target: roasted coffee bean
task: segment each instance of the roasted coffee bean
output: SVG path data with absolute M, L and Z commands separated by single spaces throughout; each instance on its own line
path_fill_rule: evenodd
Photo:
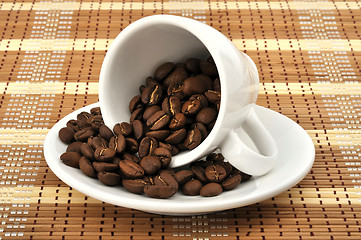
M 144 193 L 148 196 L 152 198 L 156 198 L 163 199 L 168 198 L 174 195 L 175 193 L 173 188 L 171 187 L 173 186 L 165 185 L 145 185 L 144 188 Z
M 196 123 L 195 123 L 191 125 L 191 129 L 197 128 L 201 133 L 202 137 L 202 141 L 203 140 L 208 136 L 208 131 L 206 127 L 203 123 L 198 123 L 200 122 Z
M 199 78 L 195 77 L 192 77 L 185 79 L 183 83 L 183 87 L 182 90 L 185 95 L 190 96 L 194 94 L 202 93 L 206 91 L 206 86 L 203 80 Z
M 216 91 L 221 92 L 221 84 L 219 78 L 216 78 L 213 82 L 213 90 Z
M 119 169 L 119 165 L 113 163 L 101 162 L 93 162 L 93 164 L 92 165 L 97 172 L 114 172 L 118 170 Z
M 127 189 L 130 192 L 137 194 L 143 194 L 144 186 L 148 184 L 145 180 L 141 179 L 123 179 L 122 182 L 122 184 L 126 190 Z
M 189 58 L 191 59 L 187 59 L 185 63 L 186 68 L 190 73 L 195 74 L 200 73 L 201 69 L 200 68 L 200 60 L 195 58 Z
M 242 177 L 242 181 L 240 182 L 245 182 L 249 180 L 252 176 L 243 172 L 240 172 L 240 173 Z
M 170 116 L 166 114 L 167 113 L 163 111 L 159 111 L 155 113 L 147 120 L 146 125 L 152 130 L 158 130 L 163 128 L 166 127 L 170 120 Z
M 226 178 L 227 174 L 225 169 L 221 166 L 217 164 L 212 164 L 208 166 L 207 166 L 205 170 L 205 175 L 209 182 L 213 182 L 220 183 Z
M 173 116 L 177 114 L 178 113 L 180 113 L 182 104 L 181 105 L 181 101 L 178 98 L 174 96 L 171 96 L 164 99 L 162 105 L 162 110 L 168 114 L 169 115 Z
M 91 130 L 91 128 L 89 129 L 90 128 L 85 128 L 75 133 L 74 136 L 75 140 L 78 141 L 86 142 L 88 138 L 94 135 L 94 131 Z
M 185 79 L 189 76 L 187 72 L 184 68 L 175 68 L 166 78 L 163 82 L 164 87 L 167 88 L 172 84 L 182 84 Z
M 196 196 L 200 194 L 200 191 L 203 186 L 203 185 L 199 180 L 195 179 L 189 181 L 184 184 L 182 189 L 184 194 L 187 195 L 192 196 Z
M 152 155 L 160 160 L 162 169 L 163 168 L 167 168 L 168 167 L 170 163 L 172 158 L 172 154 L 171 153 L 168 149 L 160 147 L 161 148 L 157 148 L 153 151 Z
M 159 147 L 165 148 L 169 150 L 171 152 L 172 156 L 174 156 L 178 154 L 179 152 L 178 148 L 172 145 L 167 143 L 159 142 Z
M 202 139 L 202 135 L 198 128 L 196 128 L 189 130 L 186 137 L 183 143 L 184 145 L 187 149 L 191 150 L 195 148 L 201 143 Z
M 156 131 L 150 131 L 145 134 L 148 137 L 152 137 L 159 141 L 161 141 L 168 137 L 170 135 L 170 131 L 168 130 L 158 130 Z
M 128 153 L 129 152 L 125 152 L 122 154 L 122 158 L 125 160 L 130 160 L 135 162 L 139 164 L 140 163 L 140 159 L 137 155 Z
M 204 108 L 200 110 L 196 116 L 196 121 L 200 123 L 202 123 L 206 125 L 214 121 L 217 116 L 217 111 L 212 108 Z
M 240 174 L 236 174 L 234 175 L 233 175 L 224 180 L 221 184 L 222 188 L 225 190 L 231 190 L 233 189 L 241 183 L 242 178 Z
M 165 63 L 164 63 L 157 68 L 154 73 L 154 78 L 159 81 L 160 81 L 167 77 L 168 74 L 171 73 L 175 66 L 175 64 L 171 62 L 167 62 Z
M 141 97 L 142 102 L 150 106 L 158 104 L 162 99 L 163 91 L 161 87 L 157 85 L 149 85 L 151 86 L 147 86 L 143 91 Z
M 144 135 L 145 134 L 145 130 L 143 126 L 143 123 L 139 120 L 134 120 L 132 124 L 133 126 L 133 131 L 134 137 L 136 140 L 140 140 Z
M 195 122 L 194 117 L 196 116 L 186 116 L 186 126 L 188 126 L 194 124 Z
M 190 101 L 191 99 L 191 101 L 196 99 L 200 101 L 201 103 L 201 107 L 203 108 L 208 107 L 208 101 L 205 95 L 201 94 L 194 94 L 196 95 L 192 95 L 189 99 Z
M 119 164 L 120 169 L 122 173 L 122 174 L 128 178 L 133 179 L 142 178 L 144 175 L 144 169 L 141 167 L 135 162 L 131 160 L 129 160 L 125 159 L 127 160 L 122 160 Z
M 68 146 L 66 150 L 66 152 L 76 152 L 81 154 L 81 144 L 82 146 L 83 142 L 76 141 L 78 142 L 74 142 L 69 145 Z
M 185 138 L 187 134 L 187 132 L 185 128 L 183 128 L 178 130 L 177 130 L 170 135 L 170 136 L 165 139 L 165 140 L 167 143 L 175 145 L 183 141 Z
M 226 177 L 228 177 L 231 173 L 233 171 L 233 167 L 229 162 L 219 161 L 213 161 L 214 164 L 217 164 L 221 166 L 225 169 L 226 173 Z
M 185 183 L 189 181 L 193 178 L 194 175 L 192 171 L 190 170 L 182 170 L 178 172 L 174 175 L 174 177 L 177 181 L 179 185 L 183 185 Z
M 130 119 L 130 123 L 131 123 L 135 120 L 139 120 L 143 117 L 142 116 L 144 109 L 142 108 L 138 108 L 131 114 Z
M 109 148 L 97 148 L 94 153 L 95 158 L 97 161 L 106 162 L 110 162 L 114 157 L 116 153 L 117 152 L 113 149 Z
M 110 139 L 109 144 L 109 148 L 113 149 L 117 152 L 115 153 L 122 153 L 126 148 L 126 138 L 122 135 L 117 135 L 119 136 L 114 136 Z
M 132 113 L 138 108 L 142 108 L 143 106 L 142 102 L 141 95 L 136 95 L 138 96 L 134 96 L 131 100 L 129 104 L 129 109 L 130 113 Z
M 81 150 L 81 154 L 89 160 L 92 161 L 95 159 L 94 155 L 94 151 L 91 146 L 90 146 L 86 143 L 82 143 L 80 150 Z
M 217 121 L 214 121 L 212 122 L 207 125 L 206 126 L 208 131 L 211 131 L 213 128 L 216 122 Z
M 126 150 L 130 153 L 137 153 L 139 149 L 139 145 L 137 141 L 135 139 L 131 138 L 126 138 Z
M 95 178 L 97 176 L 97 172 L 96 171 L 92 165 L 92 164 L 86 157 L 82 156 L 79 160 L 79 167 L 84 174 L 90 177 Z
M 154 184 L 157 185 L 167 185 L 172 187 L 175 193 L 177 192 L 179 187 L 178 183 L 171 173 L 169 171 L 165 170 L 162 170 L 159 175 L 155 177 L 154 178 Z
M 216 103 L 221 101 L 221 92 L 212 90 L 209 90 L 204 93 L 207 99 L 210 103 L 216 104 Z
M 208 155 L 207 154 L 206 161 L 212 161 L 210 162 L 217 161 L 224 161 L 224 158 L 222 154 L 220 153 L 212 153 Z
M 89 125 L 90 125 L 92 116 L 90 113 L 86 112 L 82 112 L 77 115 L 77 120 L 82 121 L 88 124 Z
M 101 182 L 106 185 L 109 186 L 113 186 L 118 185 L 121 181 L 121 176 L 119 174 L 112 172 L 99 172 L 97 176 L 100 181 Z
M 207 75 L 212 77 L 213 78 L 217 77 L 218 75 L 217 67 L 216 67 L 215 63 L 202 60 L 200 60 L 200 66 L 202 73 L 206 74 Z
M 223 191 L 222 186 L 220 184 L 216 183 L 209 183 L 207 184 L 201 188 L 200 193 L 201 196 L 206 197 L 211 197 L 216 196 L 222 193 Z
M 155 113 L 161 110 L 161 107 L 157 105 L 152 105 L 154 106 L 150 106 L 146 108 L 144 112 L 142 117 L 144 121 L 146 121 Z
M 116 156 L 115 156 L 111 162 L 111 163 L 117 165 L 115 166 L 119 167 L 119 163 L 122 159 Z
M 93 116 L 93 117 L 91 121 L 91 125 L 90 125 L 93 131 L 95 132 L 99 132 L 100 127 L 104 124 L 103 120 L 101 116 L 102 115 L 97 115 Z
M 133 133 L 133 129 L 132 124 L 125 122 L 121 122 L 123 123 L 117 123 L 113 128 L 113 132 L 114 130 L 115 135 L 124 135 L 122 136 L 128 137 Z
M 157 157 L 151 156 L 146 156 L 140 160 L 140 165 L 144 170 L 145 173 L 149 175 L 155 174 L 161 167 L 161 163 L 159 159 Z
M 71 119 L 73 120 L 69 120 L 66 124 L 66 126 L 72 128 L 75 132 L 80 130 L 85 127 L 86 127 L 85 123 L 82 122 L 77 120 Z
M 203 183 L 207 183 L 208 181 L 205 174 L 205 169 L 202 167 L 198 165 L 193 165 L 192 167 L 191 165 L 191 170 L 193 173 L 195 178 L 199 180 Z
M 178 113 L 176 114 L 175 114 L 173 118 L 170 120 L 169 127 L 172 130 L 177 130 L 183 128 L 186 124 L 186 116 L 182 113 Z
M 108 146 L 108 142 L 104 139 L 100 137 L 94 137 L 93 139 L 92 137 L 91 143 L 87 143 L 94 149 L 103 148 L 107 148 Z
M 74 136 L 75 132 L 72 128 L 68 127 L 64 127 L 61 129 L 60 130 L 58 134 L 60 140 L 66 144 L 69 144 L 73 142 L 74 140 Z
M 213 80 L 207 75 L 203 74 L 199 74 L 195 76 L 200 79 L 204 82 L 204 83 L 206 87 L 206 90 L 212 90 L 213 88 Z
M 168 96 L 172 96 L 176 97 L 180 100 L 182 100 L 185 96 L 185 95 L 182 90 L 183 88 L 183 84 L 181 83 L 172 83 L 172 85 L 171 83 L 167 89 L 167 92 Z
M 181 151 L 185 151 L 189 149 L 185 146 L 184 145 L 183 143 L 180 143 L 176 145 L 177 149 L 181 152 Z
M 144 137 L 140 143 L 139 147 L 139 151 L 138 153 L 140 158 L 144 158 L 146 156 L 151 155 L 158 146 L 158 144 L 157 140 L 151 137 Z
M 91 109 L 90 112 L 91 114 L 95 116 L 96 115 L 101 115 L 101 111 L 100 107 L 95 107 Z
M 188 116 L 197 114 L 201 109 L 202 108 L 200 100 L 196 99 L 192 100 L 189 100 L 184 103 L 183 103 L 181 112 Z
M 139 88 L 140 95 L 141 93 L 142 95 L 142 93 L 146 87 L 145 85 L 141 85 Z
M 75 152 L 64 152 L 60 157 L 63 163 L 71 167 L 78 168 L 79 168 L 79 161 L 81 157 L 81 155 L 79 153 Z

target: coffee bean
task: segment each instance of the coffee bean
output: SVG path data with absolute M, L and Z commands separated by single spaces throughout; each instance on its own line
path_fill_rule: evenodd
M 202 123 L 206 125 L 214 121 L 217 116 L 217 111 L 212 108 L 204 108 L 200 110 L 196 116 L 196 121 L 200 123 Z
M 167 114 L 172 116 L 178 114 L 176 113 L 180 113 L 181 109 L 181 102 L 178 98 L 174 96 L 170 96 L 170 97 L 165 98 L 162 104 L 162 110 L 167 113 Z
M 139 147 L 139 151 L 138 153 L 140 158 L 144 158 L 145 156 L 152 155 L 154 151 L 158 146 L 158 144 L 157 140 L 151 137 L 144 137 L 140 143 Z
M 76 141 L 78 142 L 74 142 L 69 145 L 68 146 L 66 150 L 66 152 L 76 152 L 80 154 L 81 154 L 81 149 L 80 149 L 82 144 L 84 143 L 82 142 Z
M 179 152 L 178 148 L 172 145 L 167 143 L 159 142 L 159 147 L 165 148 L 169 150 L 171 152 L 172 156 L 174 156 L 178 154 Z
M 108 142 L 104 139 L 100 137 L 96 137 L 92 138 L 91 142 L 87 144 L 90 145 L 93 149 L 102 148 L 107 148 L 108 146 Z
M 175 114 L 173 118 L 170 120 L 169 127 L 172 130 L 177 130 L 183 128 L 186 124 L 186 116 L 182 113 L 178 113 L 176 114 Z
M 191 73 L 195 74 L 200 73 L 201 69 L 200 68 L 200 60 L 195 58 L 189 58 L 191 59 L 187 59 L 185 63 L 186 69 Z
M 94 132 L 90 129 L 92 128 L 88 129 L 90 128 L 85 128 L 75 133 L 74 136 L 75 140 L 78 141 L 86 142 L 88 138 L 94 135 Z
M 217 121 L 214 121 L 212 122 L 207 125 L 206 126 L 208 131 L 211 131 L 213 128 L 216 122 Z
M 82 112 L 77 115 L 77 120 L 85 122 L 86 122 L 89 126 L 91 122 L 90 122 L 92 115 L 90 113 L 86 112 Z
M 117 135 L 122 135 L 126 137 L 128 137 L 133 133 L 133 129 L 132 124 L 125 122 L 121 122 L 123 123 L 117 123 L 113 128 L 114 133 Z
M 209 90 L 204 93 L 207 99 L 210 103 L 216 104 L 216 103 L 221 101 L 221 92 L 212 90 Z
M 158 130 L 163 128 L 168 124 L 170 120 L 170 116 L 168 115 L 163 111 L 159 111 L 155 113 L 147 120 L 146 125 L 152 130 Z
M 168 86 L 174 83 L 177 84 L 182 84 L 185 79 L 189 76 L 187 72 L 184 68 L 175 68 L 167 77 L 163 82 L 164 87 L 166 88 L 170 87 Z
M 135 139 L 131 138 L 126 138 L 126 150 L 130 153 L 137 153 L 139 149 L 139 145 L 137 141 Z
M 200 66 L 202 73 L 203 73 L 214 78 L 218 76 L 218 73 L 216 65 L 212 62 L 204 61 L 205 60 L 200 60 Z
M 142 95 L 142 93 L 146 87 L 145 85 L 141 85 L 139 88 L 140 95 L 141 93 Z
M 190 96 L 194 94 L 202 93 L 205 92 L 206 88 L 206 86 L 203 80 L 199 78 L 195 77 L 191 77 L 186 79 L 185 79 L 183 83 L 183 88 L 182 90 L 185 95 Z
M 126 138 L 122 135 L 117 135 L 119 136 L 114 136 L 110 139 L 109 144 L 109 148 L 113 149 L 117 152 L 115 153 L 122 153 L 126 148 Z
M 212 78 L 211 78 L 207 75 L 203 74 L 199 74 L 195 76 L 200 79 L 204 82 L 204 83 L 206 87 L 206 90 L 212 90 L 213 88 L 213 82 Z
M 86 124 L 82 122 L 77 120 L 71 119 L 73 120 L 69 120 L 66 124 L 66 126 L 72 128 L 75 132 L 81 130 L 83 128 L 88 127 L 85 125 Z
M 202 141 L 203 140 L 208 136 L 208 131 L 206 127 L 203 123 L 198 123 L 200 122 L 196 123 L 195 123 L 191 125 L 191 129 L 197 128 L 201 133 L 202 137 Z
M 178 172 L 174 175 L 174 177 L 177 181 L 179 185 L 183 185 L 185 183 L 189 181 L 193 178 L 194 175 L 192 171 L 190 170 L 182 170 Z
M 183 143 L 180 143 L 176 145 L 177 149 L 181 152 L 181 151 L 185 151 L 189 149 L 185 146 L 184 145 Z
M 140 160 L 140 165 L 144 170 L 146 174 L 151 175 L 156 173 L 161 167 L 161 163 L 159 159 L 153 156 L 146 156 Z
M 242 181 L 240 182 L 245 182 L 249 180 L 252 176 L 248 174 L 241 172 L 240 173 L 242 177 Z
M 227 174 L 225 169 L 221 166 L 217 164 L 214 164 L 207 166 L 205 170 L 205 175 L 209 182 L 215 182 L 220 183 L 226 178 Z
M 167 168 L 171 162 L 172 156 L 171 152 L 169 150 L 165 148 L 159 147 L 154 150 L 152 155 L 160 160 L 162 169 L 163 168 Z
M 142 179 L 123 179 L 122 182 L 122 184 L 126 190 L 127 189 L 130 192 L 137 194 L 143 194 L 144 186 L 148 184 L 147 182 Z
M 168 96 L 172 96 L 176 97 L 180 100 L 182 100 L 185 96 L 185 95 L 182 90 L 183 88 L 183 83 L 172 83 L 172 85 L 171 83 L 167 89 L 167 92 Z
M 194 179 L 189 181 L 184 184 L 182 189 L 184 194 L 187 195 L 191 196 L 195 196 L 200 194 L 200 191 L 203 186 L 203 185 L 199 180 L 195 179 Z
M 196 99 L 200 101 L 201 103 L 201 107 L 203 108 L 208 107 L 208 101 L 205 95 L 201 94 L 194 94 L 196 95 L 192 95 L 189 99 L 190 101 L 191 99 L 191 101 Z
M 168 74 L 173 70 L 175 66 L 174 63 L 170 62 L 165 62 L 167 63 L 164 63 L 157 68 L 154 73 L 154 78 L 159 81 L 160 81 L 167 77 Z
M 161 141 L 168 137 L 170 135 L 170 131 L 168 130 L 158 130 L 156 131 L 150 131 L 145 134 L 148 137 L 152 137 L 159 141 Z
M 134 120 L 132 124 L 133 125 L 133 129 L 134 137 L 136 140 L 140 140 L 144 135 L 145 134 L 145 130 L 143 126 L 143 123 L 139 120 Z
M 97 176 L 97 172 L 96 171 L 92 165 L 92 164 L 86 157 L 82 156 L 79 160 L 79 167 L 84 174 L 90 177 L 95 178 Z
M 90 125 L 92 130 L 95 132 L 99 132 L 100 127 L 104 124 L 103 120 L 101 116 L 102 115 L 96 115 L 92 117 L 91 121 L 91 125 Z
M 95 158 L 97 161 L 106 162 L 110 162 L 113 158 L 115 156 L 116 152 L 114 149 L 108 148 L 97 148 L 94 153 Z
M 201 188 L 200 193 L 201 196 L 206 197 L 211 197 L 216 196 L 222 193 L 223 191 L 222 186 L 220 184 L 216 183 L 209 183 L 207 184 Z
M 114 172 L 118 170 L 119 169 L 119 165 L 113 163 L 99 162 L 93 162 L 93 164 L 92 165 L 97 172 Z
M 123 152 L 122 157 L 124 160 L 130 160 L 135 162 L 139 164 L 140 162 L 139 156 L 138 158 L 135 154 L 131 154 L 127 152 Z
M 122 159 L 116 156 L 115 156 L 111 162 L 111 163 L 117 165 L 115 166 L 119 167 L 119 163 Z
M 89 160 L 92 161 L 95 159 L 94 154 L 94 150 L 86 143 L 82 143 L 80 150 L 81 150 L 81 154 Z
M 206 161 L 212 161 L 210 162 L 217 161 L 224 161 L 224 158 L 222 154 L 220 153 L 212 153 L 208 155 L 207 154 Z
M 60 130 L 58 134 L 60 140 L 66 144 L 69 144 L 73 142 L 74 140 L 74 136 L 75 132 L 72 128 L 68 127 L 64 127 L 61 129 Z
M 184 128 L 177 130 L 170 135 L 170 136 L 165 139 L 166 142 L 170 144 L 174 144 L 175 145 L 183 141 L 185 138 L 187 134 L 187 132 L 185 128 Z
M 184 103 L 183 103 L 181 112 L 188 116 L 197 114 L 201 109 L 202 108 L 200 100 L 196 99 L 192 100 L 189 100 Z
M 162 170 L 159 175 L 154 178 L 154 184 L 157 185 L 167 185 L 172 187 L 175 194 L 177 192 L 179 187 L 178 183 L 171 173 L 170 173 L 166 170 Z
M 165 185 L 145 185 L 144 189 L 144 193 L 148 196 L 152 198 L 166 199 L 174 195 L 174 189 L 171 187 L 173 186 Z
M 221 84 L 219 78 L 216 78 L 213 82 L 213 90 L 216 91 L 221 92 Z
M 202 167 L 198 165 L 193 165 L 192 167 L 191 165 L 191 170 L 193 173 L 195 178 L 199 180 L 203 183 L 207 183 L 208 181 L 205 174 L 205 169 Z
M 101 115 L 101 111 L 100 107 L 95 107 L 91 109 L 90 112 L 91 114 L 95 116 L 96 115 Z
M 151 86 L 147 86 L 142 93 L 141 98 L 142 102 L 150 106 L 157 104 L 162 100 L 162 97 L 163 93 L 162 88 L 157 85 L 149 85 Z
M 196 128 L 189 130 L 186 137 L 183 143 L 186 148 L 191 150 L 195 148 L 201 143 L 202 139 L 202 135 L 200 131 Z
M 142 116 L 144 109 L 142 108 L 138 108 L 131 114 L 130 119 L 130 123 L 131 123 L 135 120 L 139 120 L 143 117 Z
M 109 186 L 113 186 L 118 185 L 121 181 L 121 176 L 116 173 L 112 172 L 99 172 L 97 176 L 100 181 L 101 182 L 106 185 Z
M 125 159 L 127 160 L 122 160 L 119 164 L 120 169 L 122 173 L 123 174 L 128 178 L 133 179 L 142 178 L 144 175 L 144 169 L 139 165 L 135 162 L 131 160 L 129 160 Z
M 150 106 L 146 108 L 144 112 L 142 117 L 144 121 L 146 121 L 155 113 L 161 110 L 161 107 L 157 105 L 152 105 L 154 106 Z
M 129 109 L 130 113 L 132 113 L 138 108 L 142 108 L 143 106 L 142 102 L 141 95 L 136 95 L 138 96 L 134 96 L 131 100 L 129 104 Z
M 233 189 L 241 183 L 242 178 L 240 174 L 236 174 L 234 175 L 233 175 L 224 180 L 221 184 L 222 188 L 225 190 L 231 190 Z
M 81 155 L 79 153 L 75 152 L 64 152 L 60 157 L 63 163 L 71 167 L 78 168 L 79 168 L 79 161 L 81 157 Z

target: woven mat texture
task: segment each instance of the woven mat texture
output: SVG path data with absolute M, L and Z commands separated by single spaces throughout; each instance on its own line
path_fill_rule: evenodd
M 171 239 L 191 239 L 195 240 L 218 239 L 342 239 L 361 239 L 360 221 L 361 217 L 360 193 L 361 171 L 360 160 L 361 76 L 360 72 L 361 30 L 361 3 L 357 1 L 340 0 L 282 1 L 273 0 L 265 1 L 218 1 L 214 0 L 130 1 L 23 0 L 19 1 L 1 0 L 0 5 L 0 216 L 0 239 Z M 110 44 L 120 31 L 135 20 L 154 14 L 173 14 L 187 17 L 201 21 L 219 30 L 255 61 L 260 74 L 260 86 L 257 104 L 271 109 L 285 115 L 300 124 L 312 138 L 316 149 L 315 163 L 307 176 L 297 185 L 281 194 L 265 201 L 248 206 L 208 215 L 182 217 L 157 215 L 104 203 L 84 195 L 66 185 L 54 175 L 47 165 L 43 155 L 43 142 L 48 131 L 58 120 L 75 110 L 98 101 L 98 78 L 104 56 Z

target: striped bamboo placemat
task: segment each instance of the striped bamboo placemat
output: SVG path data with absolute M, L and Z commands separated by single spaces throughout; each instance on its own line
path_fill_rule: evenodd
M 266 1 L 218 1 L 214 0 L 130 1 L 23 0 L 19 1 L 1 0 L 0 5 L 0 185 L 1 192 L 0 205 L 0 239 L 203 239 L 361 239 L 360 219 L 361 153 L 360 149 L 361 87 L 360 83 L 361 43 L 360 39 L 361 3 L 357 1 L 333 1 L 329 0 L 287 1 L 270 0 Z M 84 195 L 69 187 L 57 178 L 48 167 L 43 156 L 42 145 L 48 130 L 60 119 L 74 110 L 97 101 L 98 80 L 101 64 L 107 49 L 119 32 L 133 21 L 152 14 L 171 14 L 189 17 L 206 23 L 221 31 L 256 62 L 260 75 L 260 87 L 258 104 L 286 115 L 301 125 L 312 138 L 316 149 L 316 158 L 312 170 L 301 182 L 291 189 L 271 199 L 252 205 L 208 215 L 183 217 L 155 215 L 104 203 Z

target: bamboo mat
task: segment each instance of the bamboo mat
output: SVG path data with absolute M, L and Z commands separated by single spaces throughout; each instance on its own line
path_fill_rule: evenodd
M 361 239 L 360 142 L 361 94 L 360 75 L 361 51 L 361 3 L 357 1 L 312 0 L 308 1 L 219 1 L 213 0 L 125 1 L 27 0 L 18 1 L 2 0 L 0 6 L 0 184 L 1 191 L 0 206 L 0 239 L 192 239 L 196 240 L 219 239 Z M 183 217 L 155 215 L 104 203 L 84 195 L 69 187 L 57 178 L 48 167 L 43 156 L 42 144 L 49 129 L 60 119 L 74 110 L 97 101 L 98 78 L 102 61 L 108 47 L 119 32 L 133 21 L 152 14 L 171 14 L 185 16 L 207 23 L 222 32 L 255 61 L 260 73 L 260 87 L 258 104 L 288 116 L 302 126 L 312 138 L 316 149 L 316 156 L 313 168 L 301 182 L 291 189 L 271 199 L 252 205 L 208 215 Z

